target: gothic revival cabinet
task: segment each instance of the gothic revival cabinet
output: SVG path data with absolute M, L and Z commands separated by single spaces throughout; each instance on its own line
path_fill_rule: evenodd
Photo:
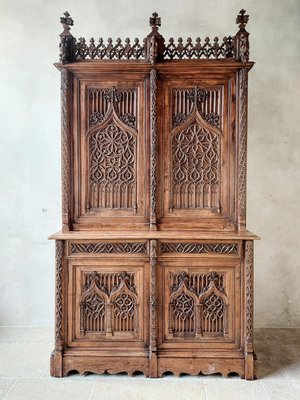
M 155 12 L 150 19 L 151 32 L 143 42 L 127 40 L 88 42 L 83 38 L 75 39 L 69 31 L 73 21 L 67 11 L 61 19 L 64 29 L 61 35 L 60 63 L 55 65 L 61 72 L 62 132 L 62 231 L 50 237 L 56 240 L 56 317 L 55 348 L 51 358 L 51 374 L 58 377 L 65 376 L 71 371 L 104 373 L 133 372 L 140 371 L 151 377 L 160 377 L 166 372 L 196 374 L 222 373 L 225 377 L 232 371 L 247 379 L 254 379 L 253 327 L 253 241 L 258 237 L 246 230 L 247 83 L 247 75 L 253 63 L 249 61 L 248 33 L 245 28 L 248 18 L 243 9 L 238 16 L 239 32 L 233 37 L 210 40 L 165 41 L 158 31 L 160 19 Z

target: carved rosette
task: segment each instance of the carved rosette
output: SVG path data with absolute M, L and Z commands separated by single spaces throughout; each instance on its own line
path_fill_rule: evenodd
M 70 94 L 70 84 L 71 74 L 68 70 L 64 69 L 61 72 L 61 149 L 62 171 L 62 216 L 63 230 L 70 230 L 71 226 L 70 215 L 70 211 L 71 185 L 70 181 L 71 177 L 70 168 L 70 120 L 68 112 L 68 106 Z
M 254 299 L 253 284 L 254 276 L 253 272 L 254 266 L 254 262 L 253 241 L 246 241 L 245 244 L 245 295 L 246 301 L 245 308 L 245 352 L 253 352 L 253 303 Z
M 150 110 L 151 108 L 150 125 L 151 144 L 150 153 L 150 229 L 156 230 L 157 193 L 157 73 L 155 69 L 152 69 L 150 73 Z
M 238 187 L 238 226 L 239 230 L 244 230 L 246 226 L 246 189 L 247 167 L 247 101 L 248 73 L 246 68 L 242 68 L 239 73 L 239 143 L 238 166 L 239 170 Z
M 63 262 L 64 242 L 57 239 L 56 244 L 56 253 L 55 257 L 56 267 L 56 279 L 55 302 L 55 351 L 61 351 L 63 347 Z
M 150 240 L 150 269 L 151 267 L 150 274 L 150 343 L 149 350 L 150 354 L 157 351 L 157 283 L 156 285 L 157 278 L 157 240 Z

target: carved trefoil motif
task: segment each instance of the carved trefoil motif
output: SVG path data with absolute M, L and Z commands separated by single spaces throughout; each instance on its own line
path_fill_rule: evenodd
M 171 292 L 169 306 L 169 325 L 168 329 L 169 333 L 175 337 L 195 337 L 215 335 L 220 335 L 225 336 L 228 332 L 228 300 L 225 291 L 223 274 L 219 274 L 212 272 L 206 275 L 202 274 L 189 274 L 185 272 L 177 274 L 171 273 Z
M 80 308 L 80 330 L 83 335 L 90 334 L 101 334 L 110 337 L 117 333 L 129 334 L 134 336 L 138 331 L 138 308 L 139 306 L 138 297 L 135 285 L 135 277 L 133 273 L 128 273 L 124 272 L 118 273 L 101 273 L 93 272 L 85 275 L 85 284 L 81 295 Z
M 89 197 L 87 205 L 87 211 L 94 209 L 124 209 L 136 212 L 137 208 L 136 191 L 136 158 L 137 132 L 135 128 L 136 120 L 136 90 L 121 90 L 113 88 L 105 90 L 90 90 L 91 103 L 90 108 L 92 111 L 89 122 L 92 127 L 88 132 L 89 142 Z

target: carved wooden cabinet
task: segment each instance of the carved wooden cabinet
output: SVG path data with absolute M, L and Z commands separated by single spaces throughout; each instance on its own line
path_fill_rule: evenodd
M 166 372 L 196 374 L 221 373 L 225 376 L 234 372 L 247 379 L 254 379 L 253 326 L 253 241 L 258 237 L 246 230 L 247 88 L 247 75 L 253 64 L 249 59 L 248 33 L 245 28 L 248 18 L 243 9 L 237 17 L 239 29 L 235 36 L 219 39 L 165 41 L 158 31 L 160 19 L 155 12 L 150 19 L 151 33 L 142 41 L 112 41 L 75 39 L 69 31 L 73 21 L 67 12 L 61 19 L 64 28 L 60 45 L 60 63 L 56 64 L 61 73 L 62 137 L 62 231 L 50 237 L 56 240 L 56 315 L 55 348 L 51 358 L 51 374 L 58 377 L 65 376 L 71 371 L 105 373 L 126 372 L 130 374 L 140 371 L 150 377 L 160 377 Z

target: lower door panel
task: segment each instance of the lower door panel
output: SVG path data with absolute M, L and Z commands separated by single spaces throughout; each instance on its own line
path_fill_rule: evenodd
M 239 347 L 240 327 L 239 317 L 240 313 L 240 286 L 239 282 L 240 268 L 240 263 L 238 259 L 215 258 L 194 258 L 161 260 L 159 270 L 161 315 L 160 322 L 160 330 L 161 334 L 159 348 L 165 350 L 175 348 L 179 351 L 188 351 L 196 348 L 205 350 L 210 348 L 227 350 Z

